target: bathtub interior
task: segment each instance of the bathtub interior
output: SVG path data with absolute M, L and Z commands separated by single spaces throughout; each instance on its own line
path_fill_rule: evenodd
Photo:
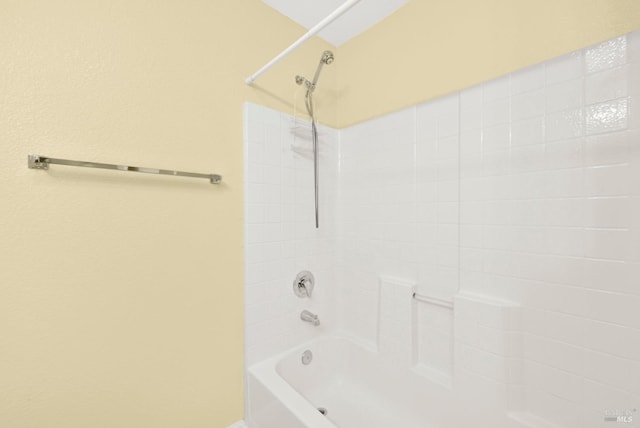
M 496 428 L 560 428 L 536 416 L 519 410 L 513 403 L 513 390 L 463 369 L 456 369 L 453 384 L 440 381 L 447 376 L 435 376 L 419 364 L 404 366 L 382 354 L 379 349 L 356 338 L 335 334 L 323 336 L 252 366 L 247 370 L 247 387 L 250 398 L 246 413 L 249 428 L 331 428 L 350 427 L 385 428 L 396 426 L 411 428 L 466 428 L 472 426 L 490 426 Z M 302 364 L 302 354 L 308 350 L 314 355 L 310 364 Z M 495 306 L 496 302 L 476 302 L 474 304 Z M 466 296 L 472 300 L 477 300 L 478 296 Z M 326 414 L 321 414 L 319 408 L 326 409 Z M 457 306 L 464 308 L 465 302 Z
M 251 404 L 250 413 L 251 427 L 268 428 L 281 426 L 294 427 L 301 426 L 317 428 L 363 426 L 370 428 L 387 428 L 391 426 L 400 426 L 410 428 L 455 428 L 472 426 L 481 420 L 494 426 L 509 426 L 506 415 L 474 397 L 465 403 L 463 394 L 454 394 L 453 389 L 425 377 L 411 368 L 402 369 L 392 361 L 381 358 L 376 350 L 351 338 L 336 336 L 326 336 L 303 345 L 293 350 L 253 366 L 248 372 L 251 397 L 257 397 Z M 306 366 L 301 360 L 302 353 L 308 350 L 313 353 L 313 361 Z M 327 409 L 326 415 L 320 416 L 319 408 Z
M 247 386 L 250 399 L 245 411 L 245 418 L 250 428 L 274 428 L 278 427 L 297 428 L 336 428 L 336 425 L 320 413 L 313 403 L 299 393 L 283 378 L 276 371 L 276 366 L 281 357 L 277 356 L 252 366 L 247 373 Z M 292 356 L 299 352 L 292 352 Z M 290 362 L 296 363 L 289 358 Z
M 333 337 L 316 340 L 303 348 L 312 352 L 315 358 L 309 365 L 302 364 L 299 357 L 300 349 L 279 361 L 276 366 L 276 372 L 299 394 L 311 403 L 313 407 L 326 409 L 326 417 L 337 426 L 365 426 L 373 428 L 394 426 L 413 427 L 426 427 L 427 421 L 435 419 L 438 413 L 433 407 L 441 408 L 451 401 L 451 390 L 429 382 L 416 382 L 416 375 L 408 370 L 399 370 L 392 362 L 377 357 L 375 351 L 345 338 Z

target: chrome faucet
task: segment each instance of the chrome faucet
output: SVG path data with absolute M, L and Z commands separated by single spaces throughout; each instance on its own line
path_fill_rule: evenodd
M 307 310 L 303 310 L 301 313 L 300 317 L 303 321 L 311 323 L 315 326 L 319 326 L 320 325 L 320 321 L 317 315 L 314 314 Z
M 314 282 L 315 282 L 313 274 L 309 271 L 300 271 L 297 275 L 293 283 L 293 288 L 294 292 L 298 297 L 303 298 L 310 298 L 314 287 Z

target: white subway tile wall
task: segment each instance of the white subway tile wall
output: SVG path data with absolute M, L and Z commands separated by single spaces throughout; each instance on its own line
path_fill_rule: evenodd
M 315 337 L 335 325 L 337 317 L 334 302 L 338 300 L 333 272 L 335 263 L 336 233 L 335 216 L 338 162 L 338 132 L 325 127 L 319 126 L 320 156 L 320 229 L 315 228 L 312 142 L 309 122 L 263 107 L 247 103 L 245 107 L 244 133 L 245 155 L 245 363 L 250 365 Z M 309 270 L 315 275 L 315 287 L 311 299 L 300 299 L 293 294 L 293 282 L 298 271 Z M 317 327 L 300 320 L 300 311 L 307 309 L 319 315 L 321 324 Z
M 415 321 L 415 315 L 414 311 L 415 303 L 413 296 L 415 289 L 415 284 L 398 278 L 383 276 L 380 280 L 380 284 L 378 328 L 378 336 L 377 340 L 378 350 L 384 358 L 403 367 L 411 366 L 413 355 L 413 333 Z
M 281 159 L 266 153 L 276 146 L 281 154 L 291 145 L 282 137 L 287 117 L 250 106 L 247 124 L 248 145 L 247 238 L 247 305 L 248 353 L 264 356 L 314 332 L 293 321 L 300 303 L 289 298 L 294 270 L 316 265 L 333 300 L 332 326 L 374 344 L 378 336 L 379 276 L 388 275 L 416 283 L 417 292 L 452 301 L 459 291 L 514 302 L 521 307 L 517 331 L 478 322 L 472 335 L 472 323 L 484 317 L 480 304 L 455 308 L 454 329 L 449 329 L 446 318 L 424 312 L 418 318 L 415 344 L 423 358 L 413 362 L 452 370 L 456 383 L 476 379 L 466 394 L 481 394 L 489 388 L 512 410 L 519 410 L 558 426 L 582 428 L 602 426 L 605 410 L 640 408 L 640 114 L 640 30 L 466 90 L 336 132 L 326 130 L 333 143 L 325 144 L 324 175 L 334 176 L 324 185 L 324 216 L 332 219 L 324 230 L 313 231 L 308 204 L 312 189 L 310 159 L 291 159 L 289 178 L 273 183 Z M 296 214 L 284 213 L 286 207 L 297 207 Z M 441 333 L 448 330 L 456 332 L 446 340 Z M 455 347 L 448 355 L 444 348 L 454 341 Z M 260 307 L 273 300 L 275 307 Z M 277 200 L 283 204 L 278 218 Z
M 482 294 L 478 294 L 461 291 L 454 299 L 454 371 L 457 390 L 465 390 L 471 385 L 478 389 L 488 382 L 490 389 L 487 393 L 475 398 L 476 402 L 483 401 L 499 409 L 506 409 L 512 412 L 525 410 L 524 397 L 523 364 L 524 346 L 522 326 L 522 311 L 518 304 L 509 301 L 494 299 Z
M 454 319 L 452 309 L 441 305 L 424 302 L 416 302 L 417 324 L 414 331 L 415 340 L 414 359 L 413 363 L 421 373 L 446 386 L 451 388 L 453 376 L 453 351 L 454 347 L 453 338 Z

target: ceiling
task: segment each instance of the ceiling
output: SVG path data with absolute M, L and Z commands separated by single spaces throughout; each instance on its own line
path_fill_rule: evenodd
M 333 45 L 338 46 L 368 29 L 407 3 L 410 0 L 362 0 L 319 33 L 318 35 Z M 268 5 L 308 29 L 314 26 L 343 4 L 347 0 L 262 0 Z

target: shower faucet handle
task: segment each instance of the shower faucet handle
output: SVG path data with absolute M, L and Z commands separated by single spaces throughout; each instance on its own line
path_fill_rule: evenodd
M 300 298 L 304 298 L 306 297 L 310 298 L 314 287 L 315 280 L 313 274 L 309 271 L 300 271 L 297 275 L 293 283 L 293 288 L 294 294 Z

